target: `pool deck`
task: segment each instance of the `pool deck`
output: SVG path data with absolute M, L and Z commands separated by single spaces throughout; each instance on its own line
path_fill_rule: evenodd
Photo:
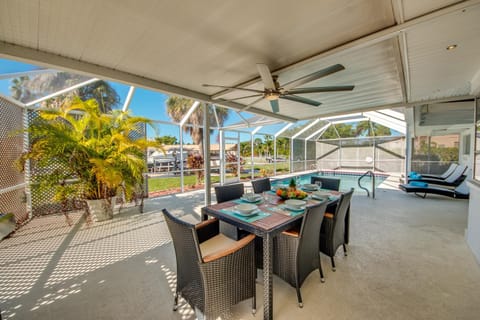
M 204 201 L 203 190 L 145 200 L 145 213 L 139 213 L 136 207 L 125 208 L 114 216 L 113 220 L 88 225 L 80 213 L 72 213 L 74 225 L 68 227 L 63 216 L 55 215 L 36 218 L 0 243 L 0 307 L 3 319 L 195 319 L 194 311 L 183 302 L 177 312 L 172 312 L 173 292 L 175 285 L 175 259 L 172 244 L 160 209 L 165 207 L 187 220 L 197 221 Z M 297 307 L 295 289 L 274 276 L 274 319 L 477 319 L 480 312 L 480 269 L 464 239 L 467 216 L 468 201 L 435 196 L 423 199 L 389 188 L 378 188 L 376 200 L 359 194 L 352 199 L 351 236 L 348 258 L 339 250 L 336 257 L 337 271 L 332 273 L 328 257 L 321 256 L 326 282 L 322 284 L 317 271 L 312 273 L 301 288 L 305 306 L 301 309 Z M 252 317 L 248 300 L 233 307 L 231 319 L 262 319 L 262 301 L 263 291 L 261 273 L 257 283 L 257 315 Z

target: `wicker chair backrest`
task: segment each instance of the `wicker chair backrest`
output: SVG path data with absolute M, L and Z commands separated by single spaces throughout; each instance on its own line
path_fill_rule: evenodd
M 311 183 L 314 184 L 315 184 L 316 181 L 320 181 L 322 184 L 321 188 L 324 189 L 326 189 L 338 191 L 340 186 L 340 181 L 342 181 L 338 178 L 330 178 L 324 177 L 312 176 L 311 179 Z
M 215 191 L 217 202 L 218 203 L 220 203 L 240 198 L 244 193 L 244 186 L 241 182 L 237 184 L 232 184 L 228 185 L 218 186 L 215 187 Z
M 172 238 L 176 257 L 177 273 L 177 291 L 182 293 L 182 295 L 191 305 L 200 307 L 204 305 L 204 293 L 202 277 L 199 267 L 201 261 L 200 251 L 195 226 L 179 219 L 172 215 L 167 209 L 163 209 L 162 211 Z
M 254 193 L 262 193 L 262 192 L 271 190 L 271 185 L 270 178 L 265 178 L 261 179 L 253 180 L 252 183 L 251 181 Z
M 351 199 L 354 191 L 353 187 L 351 190 L 341 195 L 337 207 L 336 211 L 333 218 L 333 237 L 340 241 L 344 237 L 345 227 L 345 222 L 344 224 L 346 214 L 350 207 Z
M 324 201 L 319 204 L 308 208 L 303 218 L 300 231 L 297 252 L 297 266 L 299 283 L 300 287 L 306 277 L 312 272 L 312 265 L 318 268 L 319 241 L 321 225 L 323 220 L 327 204 L 327 201 Z

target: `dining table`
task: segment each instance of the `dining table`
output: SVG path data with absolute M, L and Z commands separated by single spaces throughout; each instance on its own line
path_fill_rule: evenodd
M 202 208 L 202 220 L 206 220 L 209 217 L 214 217 L 236 227 L 240 230 L 255 234 L 257 236 L 262 238 L 263 256 L 263 275 L 264 295 L 263 299 L 264 313 L 264 319 L 273 319 L 273 238 L 280 233 L 293 227 L 300 222 L 307 207 L 320 203 L 322 201 L 328 201 L 328 207 L 332 208 L 336 205 L 342 192 L 330 190 L 320 190 L 328 194 L 328 199 L 322 200 L 315 199 L 310 195 L 305 199 L 306 203 L 305 207 L 298 210 L 287 206 L 284 199 L 277 196 L 274 191 L 270 191 L 255 203 L 258 208 L 255 214 L 248 216 L 244 216 L 235 211 L 235 206 L 244 203 L 250 202 L 242 198 L 220 203 L 209 205 Z M 348 241 L 348 235 L 346 230 L 345 237 Z

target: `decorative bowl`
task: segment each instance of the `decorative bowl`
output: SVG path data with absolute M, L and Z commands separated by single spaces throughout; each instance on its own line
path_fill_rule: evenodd
M 288 207 L 295 209 L 299 209 L 305 206 L 306 205 L 306 201 L 302 200 L 292 199 L 288 199 L 290 200 L 286 200 L 285 203 Z
M 250 202 L 255 202 L 261 199 L 261 196 L 257 194 L 251 193 L 245 193 L 242 197 L 243 200 Z
M 328 192 L 318 191 L 314 191 L 316 192 L 312 192 L 312 197 L 313 199 L 322 200 L 328 200 L 328 199 L 330 195 Z
M 315 184 L 305 184 L 302 186 L 305 190 L 314 191 L 312 190 L 317 190 L 318 188 L 319 187 Z
M 234 207 L 234 209 L 238 212 L 242 214 L 248 214 L 252 212 L 257 209 L 257 206 L 252 204 L 240 204 Z

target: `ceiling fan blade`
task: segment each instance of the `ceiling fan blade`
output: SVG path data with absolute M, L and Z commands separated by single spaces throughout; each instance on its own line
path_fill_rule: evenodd
M 321 78 L 345 69 L 346 68 L 342 65 L 340 64 L 336 64 L 329 67 L 325 68 L 321 70 L 300 78 L 284 84 L 282 87 L 283 89 L 288 91 L 288 90 L 302 85 L 307 83 Z
M 319 87 L 301 88 L 293 89 L 288 91 L 287 94 L 303 94 L 308 93 L 329 92 L 349 91 L 353 90 L 355 86 L 351 85 L 348 85 L 344 86 L 337 86 Z
M 279 111 L 279 104 L 278 99 L 276 100 L 270 100 L 270 103 L 272 110 L 273 113 L 278 113 Z
M 307 104 L 314 106 L 318 106 L 322 104 L 321 102 L 316 101 L 302 97 L 291 95 L 287 95 L 283 96 L 280 96 L 281 99 L 285 99 L 288 100 L 302 103 Z
M 266 89 L 275 90 L 276 88 L 275 83 L 272 76 L 270 71 L 267 65 L 258 63 L 257 65 L 257 69 L 260 75 L 265 88 Z
M 206 87 L 211 87 L 227 89 L 239 90 L 244 91 L 253 92 L 261 94 L 263 94 L 263 91 L 261 90 L 249 89 L 245 88 L 235 87 L 226 86 L 218 85 L 204 84 L 201 86 Z
M 259 98 L 245 106 L 242 110 L 243 111 L 245 111 L 252 107 L 252 106 L 258 102 L 259 102 L 265 98 L 263 96 Z
M 240 97 L 231 99 L 227 99 L 227 100 L 232 101 L 244 99 L 255 97 L 259 97 L 262 96 L 263 98 L 263 94 L 254 94 L 256 95 L 252 95 Z

